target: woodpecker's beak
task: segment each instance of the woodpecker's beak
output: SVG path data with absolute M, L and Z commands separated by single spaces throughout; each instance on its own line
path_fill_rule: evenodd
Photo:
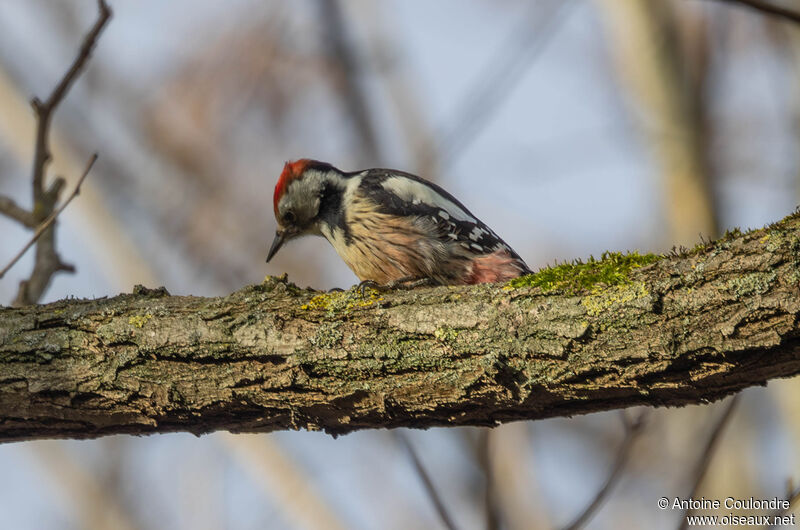
M 268 263 L 281 247 L 287 239 L 287 231 L 276 231 L 276 234 L 267 256 L 266 261 Z

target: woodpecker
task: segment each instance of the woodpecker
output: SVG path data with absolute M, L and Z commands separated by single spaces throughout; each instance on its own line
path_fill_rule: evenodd
M 532 272 L 516 252 L 447 191 L 423 178 L 397 170 L 377 168 L 354 172 L 344 172 L 327 163 L 306 159 L 286 163 L 276 185 L 274 193 L 274 211 L 278 228 L 267 257 L 267 263 L 288 240 L 304 235 L 322 235 L 329 241 L 339 255 L 361 281 L 381 285 L 393 285 L 414 280 L 425 280 L 435 284 L 448 285 L 490 283 L 505 281 Z

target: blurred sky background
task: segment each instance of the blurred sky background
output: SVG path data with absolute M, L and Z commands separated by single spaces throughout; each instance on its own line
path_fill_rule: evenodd
M 42 301 L 129 293 L 135 284 L 166 287 L 172 294 L 221 295 L 284 272 L 299 286 L 347 288 L 358 281 L 323 238 L 307 238 L 289 245 L 268 265 L 263 262 L 275 229 L 271 192 L 285 161 L 302 157 L 321 159 L 348 171 L 379 166 L 415 172 L 444 186 L 511 244 L 533 268 L 611 250 L 664 251 L 717 236 L 732 227 L 755 228 L 787 216 L 800 201 L 800 27 L 716 0 L 383 0 L 215 1 L 207 0 L 109 0 L 114 13 L 85 72 L 56 113 L 52 133 L 54 159 L 49 175 L 62 175 L 73 185 L 93 151 L 101 156 L 77 198 L 59 219 L 58 250 L 78 273 L 57 275 Z M 396 434 L 374 430 L 334 439 L 321 433 L 277 433 L 263 436 L 173 435 L 0 445 L 0 527 L 9 529 L 156 528 L 442 528 L 442 524 Z M 464 428 L 402 431 L 419 454 L 459 529 L 486 528 L 486 485 L 501 528 L 560 528 L 580 513 L 602 485 L 626 432 L 618 411 L 575 418 L 511 424 L 492 430 Z M 45 97 L 64 73 L 97 13 L 95 0 L 0 0 L 0 191 L 28 208 L 35 119 L 28 102 L 33 95 Z M 697 496 L 784 497 L 789 479 L 800 483 L 800 393 L 795 379 L 744 392 Z M 686 496 L 691 489 L 692 469 L 724 404 L 649 411 L 624 475 L 589 528 L 674 528 L 681 514 L 655 507 L 658 497 Z M 0 265 L 4 265 L 31 236 L 25 229 L 0 216 Z M 34 263 L 32 251 L 0 282 L 0 302 L 9 304 Z M 800 1 L 775 2 L 800 10 Z

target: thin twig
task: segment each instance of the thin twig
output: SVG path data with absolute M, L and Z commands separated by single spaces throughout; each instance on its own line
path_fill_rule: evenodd
M 642 412 L 632 421 L 623 411 L 622 416 L 625 427 L 625 436 L 618 450 L 614 463 L 606 480 L 587 507 L 567 526 L 564 530 L 576 530 L 584 526 L 591 518 L 605 501 L 612 490 L 622 476 L 622 472 L 626 466 L 632 452 L 633 444 L 642 432 L 646 417 L 647 411 Z
M 794 11 L 790 9 L 779 6 L 772 3 L 759 0 L 718 0 L 716 1 L 726 2 L 730 4 L 737 4 L 760 12 L 767 15 L 772 16 L 800 24 L 800 12 Z
M 53 114 L 85 66 L 101 32 L 113 14 L 105 0 L 98 0 L 98 18 L 84 39 L 74 61 L 44 103 L 35 96 L 31 102 L 36 114 L 37 124 L 32 173 L 32 190 L 33 206 L 31 212 L 32 222 L 25 225 L 30 227 L 45 222 L 52 216 L 65 181 L 58 177 L 46 190 L 44 182 L 47 164 L 51 157 L 49 145 L 49 132 Z M 29 278 L 21 282 L 13 306 L 22 306 L 36 303 L 45 292 L 54 274 L 59 271 L 75 271 L 73 267 L 62 262 L 56 250 L 55 227 L 50 220 L 50 224 L 35 234 L 36 250 L 33 270 Z M 0 274 L 1 279 L 9 267 Z
M 692 474 L 693 479 L 692 483 L 692 487 L 689 493 L 685 498 L 691 499 L 696 495 L 709 467 L 711 461 L 716 451 L 722 433 L 730 420 L 735 409 L 739 401 L 741 394 L 737 394 L 731 398 L 727 406 L 717 421 L 712 430 Z M 688 509 L 683 513 L 679 526 L 679 530 L 684 530 L 688 527 L 687 516 L 691 515 L 692 511 Z
M 430 477 L 409 440 L 401 433 L 395 432 L 396 438 L 406 450 L 419 477 L 423 483 L 424 487 L 444 525 L 450 530 L 456 530 L 456 526 L 444 505 Z
M 45 102 L 34 97 L 31 103 L 36 113 L 38 123 L 34 156 L 33 175 L 34 211 L 36 210 L 36 202 L 42 199 L 44 192 L 43 182 L 46 165 L 50 158 L 49 144 L 49 128 L 53 112 L 61 102 L 87 62 L 99 36 L 112 14 L 111 10 L 104 0 L 98 0 L 99 15 L 97 20 L 85 38 L 77 55 L 69 68 Z
M 72 192 L 63 203 L 44 220 L 37 228 L 32 237 L 28 242 L 0 272 L 0 279 L 2 279 L 5 275 L 27 251 L 53 223 L 56 219 L 70 203 L 75 196 L 79 194 L 81 185 L 87 176 L 98 157 L 96 152 L 91 158 Z

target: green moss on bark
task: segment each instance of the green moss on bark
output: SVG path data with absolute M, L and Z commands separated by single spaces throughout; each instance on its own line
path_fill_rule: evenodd
M 585 262 L 578 260 L 545 268 L 534 274 L 524 276 L 509 281 L 504 288 L 508 290 L 526 287 L 540 287 L 544 292 L 555 291 L 562 291 L 568 294 L 573 294 L 594 288 L 601 284 L 605 286 L 621 285 L 630 283 L 630 274 L 632 270 L 648 265 L 660 260 L 664 256 L 653 254 L 640 254 L 636 251 L 631 253 L 609 252 L 604 252 L 600 259 L 590 258 Z

